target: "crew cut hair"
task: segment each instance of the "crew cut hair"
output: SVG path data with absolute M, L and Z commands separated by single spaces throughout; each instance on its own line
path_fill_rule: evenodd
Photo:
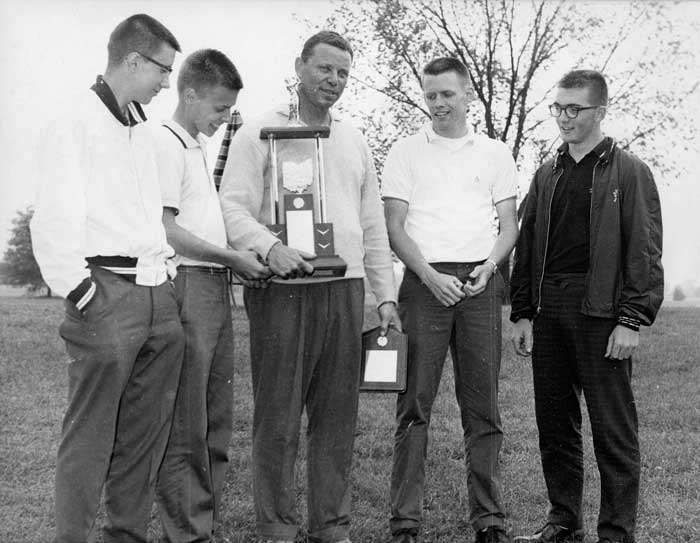
M 231 60 L 221 51 L 214 49 L 201 49 L 190 54 L 184 61 L 180 69 L 177 82 L 177 90 L 180 95 L 187 88 L 192 88 L 198 92 L 205 92 L 219 85 L 234 91 L 238 91 L 244 87 L 240 74 Z
M 157 54 L 163 43 L 168 44 L 177 52 L 181 51 L 180 45 L 172 33 L 161 23 L 149 15 L 143 14 L 134 14 L 118 24 L 111 34 L 108 43 L 108 64 L 113 65 L 125 58 L 129 53 L 136 52 L 151 56 Z
M 565 74 L 559 81 L 557 86 L 564 89 L 581 88 L 585 88 L 589 89 L 589 95 L 593 105 L 607 106 L 608 100 L 608 88 L 605 78 L 600 72 L 593 70 L 574 70 Z
M 354 55 L 350 43 L 342 36 L 336 32 L 327 30 L 323 30 L 313 35 L 305 42 L 300 55 L 302 61 L 305 62 L 312 56 L 315 46 L 322 43 L 346 51 L 350 54 L 352 60 Z
M 423 69 L 423 75 L 431 75 L 433 76 L 448 72 L 453 71 L 465 79 L 467 83 L 470 83 L 469 73 L 467 68 L 459 59 L 452 57 L 439 57 L 428 62 Z

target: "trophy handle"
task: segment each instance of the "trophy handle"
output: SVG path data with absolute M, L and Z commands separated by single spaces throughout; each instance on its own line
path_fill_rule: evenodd
M 273 134 L 268 134 L 268 140 L 270 152 L 271 170 L 272 168 L 269 194 L 270 204 L 270 208 L 269 212 L 270 216 L 270 224 L 278 224 L 278 210 L 277 208 L 279 200 L 278 183 L 277 147 L 275 138 Z
M 317 134 L 315 138 L 317 155 L 318 176 L 319 192 L 319 215 L 321 223 L 327 223 L 327 213 L 326 190 L 324 168 L 323 146 L 319 135 Z

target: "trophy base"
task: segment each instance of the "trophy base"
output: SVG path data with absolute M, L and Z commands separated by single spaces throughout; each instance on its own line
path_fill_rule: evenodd
M 347 264 L 339 255 L 321 255 L 316 258 L 308 262 L 313 266 L 314 270 L 311 276 L 315 278 L 326 277 L 344 277 L 347 269 Z

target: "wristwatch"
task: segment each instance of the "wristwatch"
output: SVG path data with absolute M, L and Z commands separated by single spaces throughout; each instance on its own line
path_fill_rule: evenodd
M 484 262 L 484 264 L 490 263 L 493 267 L 492 275 L 493 275 L 497 272 L 498 268 L 497 264 L 494 260 L 490 259 L 486 259 Z

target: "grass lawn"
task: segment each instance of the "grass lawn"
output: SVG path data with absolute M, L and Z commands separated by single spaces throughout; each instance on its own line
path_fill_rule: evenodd
M 56 329 L 62 317 L 62 302 L 57 299 L 27 298 L 0 298 L 0 535 L 0 543 L 49 543 L 53 536 L 53 478 L 60 423 L 65 403 L 67 357 Z M 698 331 L 700 307 L 663 308 L 654 327 L 644 330 L 634 370 L 642 446 L 642 489 L 637 543 L 700 542 L 700 375 L 700 335 Z M 510 345 L 504 345 L 500 399 L 506 436 L 501 458 L 509 529 L 515 534 L 530 532 L 544 521 L 547 506 L 537 447 L 529 360 L 516 358 Z M 423 536 L 425 542 L 473 541 L 473 535 L 467 521 L 468 507 L 462 435 L 448 362 L 434 411 L 428 462 Z M 392 449 L 395 396 L 387 394 L 362 394 L 355 449 L 352 532 L 354 543 L 388 541 L 388 491 Z M 235 423 L 231 449 L 232 460 L 225 487 L 222 535 L 233 543 L 253 541 L 254 516 L 251 500 L 250 456 L 252 403 L 248 357 L 247 321 L 242 310 L 234 310 L 236 337 Z M 586 484 L 585 503 L 587 543 L 594 543 L 599 484 L 586 420 Z M 305 451 L 302 439 L 297 475 L 297 499 L 300 516 L 305 516 Z M 158 521 L 152 521 L 153 542 L 160 541 Z

